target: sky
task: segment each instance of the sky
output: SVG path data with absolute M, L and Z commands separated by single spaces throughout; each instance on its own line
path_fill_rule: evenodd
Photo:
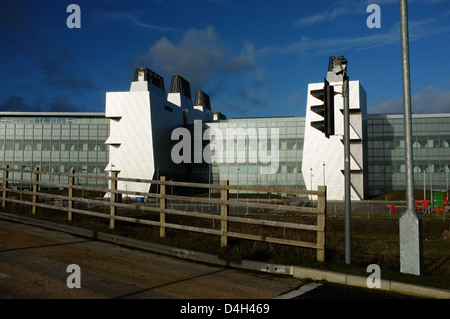
M 198 89 L 210 95 L 212 110 L 223 113 L 228 118 L 288 116 L 305 117 L 308 83 L 322 82 L 326 76 L 329 56 L 346 56 L 350 80 L 359 80 L 367 92 L 368 113 L 403 113 L 399 0 L 316 0 L 312 1 L 200 0 L 0 0 L 0 112 L 105 112 L 105 92 L 128 91 L 136 67 L 146 67 L 164 77 L 165 87 L 169 91 L 172 75 L 178 74 L 190 82 L 193 97 Z M 450 113 L 450 0 L 408 0 L 412 109 L 413 113 Z M 379 6 L 380 28 L 368 28 L 367 20 L 375 22 L 372 10 L 366 11 L 371 3 Z M 80 9 L 79 20 L 68 7 L 76 3 Z M 79 28 L 70 26 L 79 21 Z

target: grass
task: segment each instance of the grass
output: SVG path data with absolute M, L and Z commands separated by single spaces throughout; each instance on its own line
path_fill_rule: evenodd
M 352 213 L 352 251 L 351 266 L 345 263 L 344 245 L 345 241 L 344 228 L 344 216 L 340 214 L 328 214 L 326 222 L 326 262 L 322 263 L 316 261 L 316 252 L 312 249 L 273 244 L 230 238 L 228 247 L 221 249 L 219 236 L 177 230 L 167 229 L 165 238 L 159 238 L 159 228 L 116 221 L 114 230 L 109 230 L 109 220 L 93 217 L 75 214 L 72 222 L 67 221 L 67 213 L 50 210 L 38 209 L 37 215 L 31 215 L 29 207 L 15 208 L 11 206 L 6 211 L 30 217 L 34 217 L 115 234 L 141 239 L 156 243 L 231 257 L 283 264 L 296 265 L 347 273 L 364 276 L 368 276 L 366 269 L 371 263 L 380 265 L 382 279 L 393 280 L 450 289 L 450 240 L 441 239 L 444 232 L 450 230 L 450 220 L 443 221 L 442 215 L 422 215 L 424 271 L 422 277 L 400 273 L 399 248 L 399 215 L 371 213 L 370 218 L 364 213 Z M 287 231 L 280 228 L 260 227 L 244 224 L 230 223 L 230 231 L 243 230 L 262 235 L 311 241 L 315 241 L 315 233 L 310 231 Z M 215 221 L 183 216 L 167 215 L 165 222 L 220 229 L 220 220 Z M 290 216 L 282 213 L 275 215 L 258 215 L 253 211 L 255 217 L 302 223 L 311 223 L 316 219 L 306 216 Z M 158 220 L 159 214 L 140 211 L 118 210 L 116 214 Z

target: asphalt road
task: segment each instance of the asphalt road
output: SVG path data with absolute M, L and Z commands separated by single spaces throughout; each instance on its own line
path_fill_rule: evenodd
M 213 266 L 190 262 L 174 258 L 127 248 L 99 241 L 94 241 L 57 231 L 0 220 L 0 299 L 13 299 L 20 298 L 35 299 L 64 298 L 101 299 L 119 298 L 184 299 L 271 299 L 303 284 L 300 280 L 288 277 L 280 277 Z M 81 288 L 69 288 L 67 282 L 69 278 L 69 286 L 79 282 Z M 68 268 L 69 265 L 79 265 L 79 271 Z
M 238 270 L 197 263 L 80 237 L 61 232 L 23 224 L 0 220 L 0 299 L 121 299 L 150 299 L 191 300 L 220 299 L 224 300 L 239 299 L 253 300 L 286 299 L 296 300 L 305 299 L 335 299 L 408 299 L 412 297 L 371 289 L 366 289 L 326 283 L 316 283 L 292 278 Z M 77 283 L 81 287 L 69 288 Z M 182 304 L 177 303 L 179 308 Z

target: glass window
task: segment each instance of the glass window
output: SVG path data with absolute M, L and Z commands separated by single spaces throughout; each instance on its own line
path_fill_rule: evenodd
M 450 146 L 450 139 L 442 138 L 441 137 L 440 143 L 440 147 L 447 148 L 449 148 Z
M 390 140 L 386 140 L 384 143 L 384 148 L 391 149 L 395 148 L 394 147 L 394 141 Z
M 297 173 L 297 166 L 289 166 L 291 165 L 287 166 L 287 173 Z
M 10 151 L 14 150 L 14 143 L 12 142 L 5 142 L 5 150 Z
M 85 129 L 84 129 L 80 131 L 80 136 L 82 137 L 86 137 L 84 138 L 88 137 L 89 133 L 89 131 Z
M 54 151 L 58 151 L 60 150 L 60 146 L 59 143 L 55 142 L 54 142 L 52 143 L 51 144 L 51 150 Z
M 249 166 L 248 167 L 247 173 L 248 172 L 250 174 L 257 174 L 258 172 L 258 167 L 255 165 L 251 165 Z
M 291 141 L 287 142 L 287 149 L 290 150 L 296 150 L 297 148 L 297 142 L 295 141 Z
M 373 147 L 376 148 L 383 148 L 384 144 L 383 146 L 383 141 L 377 140 L 375 141 L 373 141 Z
M 24 150 L 27 151 L 31 151 L 32 149 L 32 145 L 31 141 L 25 141 L 24 144 Z
M 395 148 L 405 148 L 405 141 L 403 140 L 396 140 L 395 143 Z

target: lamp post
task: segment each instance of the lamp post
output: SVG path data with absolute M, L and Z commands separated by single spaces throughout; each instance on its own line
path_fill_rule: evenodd
M 446 163 L 446 168 L 445 166 L 446 174 L 446 196 L 448 200 L 448 172 L 449 168 L 448 167 L 448 163 Z
M 326 173 L 326 165 L 324 161 L 323 163 L 323 184 L 325 187 L 326 183 L 325 175 Z
M 327 76 L 327 80 L 331 82 L 341 82 L 342 84 L 343 107 L 344 123 L 344 135 L 343 139 L 344 143 L 344 188 L 345 196 L 344 194 L 345 214 L 345 264 L 351 264 L 351 188 L 350 155 L 350 122 L 349 99 L 349 78 L 347 68 L 348 60 L 343 56 L 333 56 L 329 58 L 329 63 Z
M 405 143 L 406 181 L 407 188 L 406 193 L 407 207 L 399 221 L 400 243 L 400 272 L 418 275 L 422 275 L 423 263 L 422 230 L 422 220 L 415 210 L 414 201 L 414 186 L 412 140 L 412 129 L 411 102 L 410 79 L 409 50 L 408 20 L 407 0 L 400 0 L 400 22 L 401 44 L 402 79 L 405 133 Z
M 350 164 L 350 126 L 349 103 L 349 77 L 345 68 L 343 83 L 344 109 L 344 164 L 345 186 L 345 263 L 350 265 L 351 261 L 351 187 Z

